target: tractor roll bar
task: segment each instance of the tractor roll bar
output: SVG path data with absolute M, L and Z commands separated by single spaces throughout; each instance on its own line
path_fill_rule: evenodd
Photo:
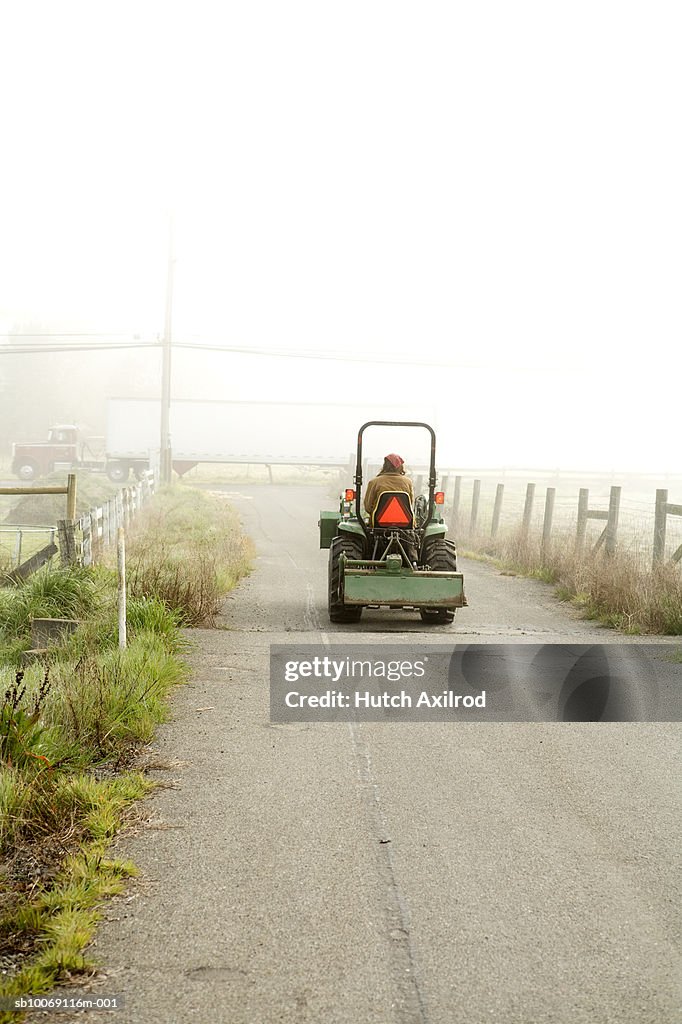
M 430 435 L 429 497 L 428 509 L 429 515 L 426 525 L 432 520 L 434 496 L 436 483 L 435 450 L 436 439 L 434 430 L 429 424 L 419 421 L 368 421 L 360 427 L 358 434 L 356 462 L 356 470 L 354 480 L 356 487 L 355 508 L 356 516 L 367 536 L 369 532 L 362 515 L 361 506 L 362 482 L 362 443 L 364 430 L 372 426 L 407 427 L 416 427 L 426 429 Z

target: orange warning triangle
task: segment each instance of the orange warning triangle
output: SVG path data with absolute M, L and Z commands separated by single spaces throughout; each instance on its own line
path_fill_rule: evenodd
M 403 506 L 396 497 L 392 497 L 385 507 L 382 511 L 377 521 L 380 525 L 408 525 L 410 522 L 410 517 L 406 512 Z

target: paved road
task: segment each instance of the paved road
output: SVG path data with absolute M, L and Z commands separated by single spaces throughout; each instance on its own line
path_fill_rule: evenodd
M 317 550 L 317 508 L 330 505 L 320 488 L 255 487 L 230 493 L 259 549 L 255 572 L 228 600 L 219 631 L 194 631 L 193 680 L 173 697 L 173 721 L 161 730 L 155 756 L 172 767 L 160 776 L 176 783 L 147 801 L 148 826 L 118 845 L 141 866 L 142 876 L 125 899 L 111 901 L 94 949 L 108 977 L 92 991 L 125 994 L 127 1008 L 111 1016 L 117 1024 L 183 1024 L 190 1021 L 259 1024 L 675 1024 L 682 1016 L 680 952 L 680 731 L 677 725 L 270 724 L 268 716 L 268 650 L 272 641 L 358 638 L 371 642 L 445 639 L 594 642 L 619 639 L 569 612 L 542 584 L 509 577 L 476 563 L 464 564 L 470 608 L 458 612 L 454 627 L 425 627 L 412 616 L 366 613 L 359 627 L 330 627 L 326 615 L 326 554 Z

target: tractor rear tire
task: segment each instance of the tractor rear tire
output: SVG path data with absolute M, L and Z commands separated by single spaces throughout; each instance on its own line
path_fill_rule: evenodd
M 328 578 L 328 605 L 330 621 L 337 623 L 350 623 L 359 621 L 362 613 L 362 606 L 353 606 L 349 607 L 344 605 L 339 593 L 340 581 L 340 557 L 342 553 L 352 559 L 361 559 L 363 555 L 361 544 L 349 536 L 340 535 L 333 538 L 330 547 Z
M 453 542 L 440 538 L 429 541 L 424 550 L 424 561 L 433 571 L 457 572 L 457 565 L 456 548 Z M 420 615 L 423 622 L 431 624 L 451 624 L 454 620 L 455 614 L 454 610 L 434 608 L 420 608 Z

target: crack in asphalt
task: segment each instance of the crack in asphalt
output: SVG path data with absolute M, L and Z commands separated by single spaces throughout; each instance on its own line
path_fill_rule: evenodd
M 372 830 L 378 837 L 377 863 L 385 885 L 387 897 L 386 915 L 391 954 L 391 971 L 400 999 L 396 1008 L 403 1024 L 428 1024 L 425 1000 L 411 940 L 409 908 L 396 876 L 392 843 L 382 805 L 380 789 L 374 775 L 370 748 L 362 734 L 362 729 L 357 723 L 349 722 L 348 728 L 356 764 L 358 788 L 363 798 L 368 816 L 372 823 Z

